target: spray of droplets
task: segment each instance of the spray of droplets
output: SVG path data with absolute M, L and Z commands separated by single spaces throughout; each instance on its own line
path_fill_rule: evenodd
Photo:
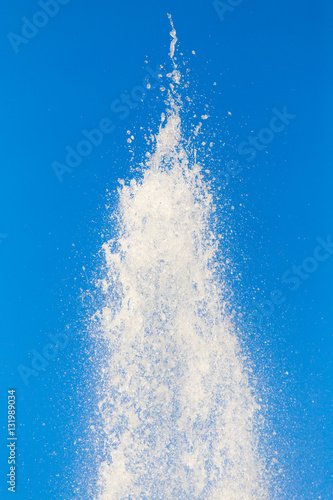
M 173 500 L 262 500 L 268 498 L 264 461 L 260 455 L 256 421 L 260 411 L 243 362 L 238 339 L 227 313 L 223 280 L 216 275 L 216 264 L 224 258 L 219 254 L 210 223 L 213 207 L 212 190 L 207 186 L 195 156 L 183 145 L 189 143 L 182 136 L 181 103 L 174 86 L 180 87 L 180 74 L 173 58 L 177 37 L 172 21 L 170 54 L 173 64 L 167 110 L 162 119 L 140 181 L 133 180 L 120 191 L 118 212 L 120 223 L 118 238 L 104 244 L 106 275 L 102 283 L 106 304 L 97 314 L 99 330 L 107 347 L 103 365 L 98 407 L 101 420 L 100 457 L 97 500 Z

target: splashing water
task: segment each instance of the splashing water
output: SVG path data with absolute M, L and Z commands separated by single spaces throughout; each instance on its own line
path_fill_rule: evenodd
M 173 88 L 181 79 L 174 60 L 176 32 L 172 24 L 170 54 L 174 66 L 168 108 L 155 139 L 155 147 L 146 164 L 142 179 L 122 188 L 119 201 L 120 229 L 115 252 L 113 240 L 104 245 L 107 273 L 102 285 L 110 301 L 99 313 L 100 329 L 110 349 L 103 366 L 103 379 L 99 405 L 103 428 L 102 437 L 104 458 L 100 463 L 97 500 L 137 500 L 141 499 L 260 500 L 268 498 L 264 463 L 260 455 L 256 424 L 258 406 L 244 366 L 238 340 L 231 321 L 227 316 L 223 285 L 215 270 L 219 258 L 210 222 L 213 208 L 213 197 L 201 174 L 201 169 L 184 145 L 180 118 L 181 103 Z

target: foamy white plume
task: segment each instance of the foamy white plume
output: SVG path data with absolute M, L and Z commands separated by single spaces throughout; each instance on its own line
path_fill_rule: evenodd
M 220 281 L 215 277 L 214 262 L 219 258 L 209 223 L 214 199 L 203 180 L 200 168 L 183 147 L 179 110 L 171 99 L 167 119 L 160 127 L 153 150 L 140 182 L 133 181 L 121 190 L 119 202 L 121 229 L 117 240 L 118 250 L 114 251 L 114 241 L 104 244 L 108 274 L 103 284 L 106 295 L 113 294 L 109 302 L 100 313 L 100 327 L 113 355 L 105 360 L 103 388 L 99 404 L 103 425 L 103 441 L 106 458 L 100 465 L 98 500 L 181 499 L 214 500 L 261 500 L 267 498 L 263 464 L 258 452 L 255 419 L 258 408 L 244 368 L 235 332 L 226 315 Z M 118 301 L 114 299 L 114 290 L 118 290 Z M 174 44 L 169 51 L 173 57 Z

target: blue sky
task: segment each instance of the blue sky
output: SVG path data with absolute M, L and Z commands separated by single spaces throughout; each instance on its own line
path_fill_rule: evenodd
M 117 178 L 131 178 L 126 131 L 156 125 L 161 106 L 154 88 L 120 115 L 119 102 L 141 85 L 147 74 L 154 83 L 153 71 L 168 60 L 170 26 L 166 14 L 171 12 L 179 41 L 179 46 L 192 71 L 193 91 L 197 98 L 198 114 L 208 102 L 211 116 L 205 135 L 216 133 L 216 145 L 210 165 L 216 188 L 221 187 L 221 209 L 234 224 L 230 240 L 239 277 L 234 283 L 235 292 L 250 321 L 266 305 L 265 313 L 251 327 L 248 341 L 255 355 L 258 371 L 267 385 L 277 434 L 276 443 L 284 457 L 285 480 L 294 490 L 296 498 L 328 498 L 330 489 L 328 477 L 329 406 L 333 324 L 332 301 L 333 254 L 319 240 L 326 242 L 332 233 L 332 140 L 332 98 L 330 94 L 332 71 L 330 56 L 332 8 L 329 2 L 272 0 L 268 3 L 259 0 L 230 2 L 227 12 L 208 1 L 116 2 L 58 1 L 51 16 L 35 16 L 42 9 L 38 2 L 17 0 L 2 12 L 1 35 L 2 77 L 0 85 L 2 109 L 1 134 L 0 231 L 1 299 L 1 425 L 6 426 L 6 391 L 13 387 L 17 389 L 19 467 L 16 499 L 55 498 L 76 498 L 67 479 L 76 460 L 82 460 L 86 443 L 85 420 L 93 400 L 78 408 L 87 397 L 85 390 L 91 368 L 89 340 L 77 317 L 79 289 L 88 290 L 103 239 L 106 191 L 110 192 L 111 203 L 116 203 Z M 17 369 L 18 364 L 31 367 L 34 349 L 41 352 L 51 337 L 65 332 L 72 339 L 46 367 L 25 384 Z M 102 126 L 90 153 L 57 177 L 53 167 L 56 162 L 66 165 L 67 147 L 75 149 L 87 132 Z M 2 431 L 0 498 L 10 498 L 3 480 L 7 471 L 6 431 Z M 308 268 L 297 281 L 285 283 L 295 272 L 293 265 Z M 24 18 L 44 25 L 30 33 Z M 271 292 L 281 290 L 275 297 L 284 298 L 282 305 L 272 304 Z M 313 257 L 319 244 L 327 258 L 320 260 Z M 230 160 L 242 172 L 230 174 Z M 271 120 L 280 113 L 285 117 L 277 123 Z M 79 449 L 72 444 L 76 437 L 81 439 Z M 258 136 L 262 138 L 256 146 L 249 144 Z M 251 146 L 253 153 L 241 154 Z M 70 335 L 65 328 L 74 325 Z

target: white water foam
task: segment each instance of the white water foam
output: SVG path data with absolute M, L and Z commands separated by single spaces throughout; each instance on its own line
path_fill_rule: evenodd
M 98 500 L 181 499 L 220 500 L 262 500 L 268 498 L 264 461 L 260 456 L 256 424 L 259 408 L 245 368 L 238 340 L 224 300 L 224 285 L 216 273 L 216 264 L 224 257 L 218 254 L 210 222 L 213 209 L 213 196 L 201 174 L 201 168 L 185 146 L 187 142 L 182 138 L 181 104 L 172 90 L 169 94 L 169 105 L 155 138 L 155 147 L 147 162 L 140 181 L 133 180 L 121 189 L 119 203 L 120 232 L 117 239 L 104 244 L 107 273 L 102 285 L 109 303 L 98 314 L 99 327 L 109 348 L 103 365 L 99 407 L 103 431 L 100 439 L 103 445 L 98 481 Z M 172 24 L 170 54 L 173 59 L 177 37 Z M 181 77 L 174 63 L 171 90 Z

